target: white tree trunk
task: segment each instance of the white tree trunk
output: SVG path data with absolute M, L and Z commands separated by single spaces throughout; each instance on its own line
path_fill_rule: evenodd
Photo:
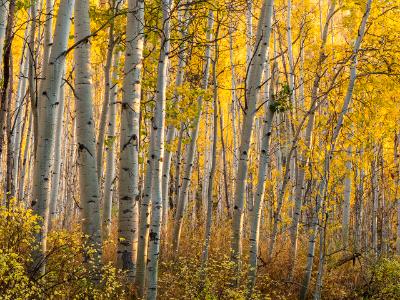
M 1 59 L 3 56 L 3 52 L 5 37 L 6 26 L 7 22 L 8 14 L 9 0 L 1 0 L 0 3 L 0 55 Z
M 319 192 L 317 196 L 317 202 L 311 227 L 311 232 L 309 242 L 309 248 L 307 258 L 306 270 L 304 276 L 304 278 L 300 293 L 300 299 L 305 299 L 311 278 L 314 257 L 316 240 L 318 231 L 319 217 L 320 209 L 326 196 L 328 184 L 327 182 L 329 173 L 330 161 L 332 160 L 335 149 L 336 142 L 342 127 L 344 118 L 348 111 L 352 98 L 356 77 L 357 58 L 365 32 L 367 21 L 370 13 L 372 0 L 368 0 L 364 14 L 358 31 L 358 35 L 356 40 L 354 46 L 351 58 L 350 77 L 346 94 L 343 105 L 333 132 L 330 149 L 326 152 L 324 162 L 324 174 L 319 185 Z
M 400 137 L 400 133 L 396 133 L 395 140 L 395 149 L 394 153 L 395 157 L 394 158 L 396 170 L 396 197 L 395 202 L 396 200 L 397 214 L 397 221 L 396 240 L 396 254 L 400 256 L 400 198 L 399 194 L 400 182 L 400 162 L 399 158 L 400 154 L 399 151 Z
M 188 194 L 193 166 L 194 157 L 198 134 L 203 105 L 203 97 L 199 96 L 197 100 L 198 113 L 193 123 L 191 134 L 191 139 L 186 152 L 184 175 L 182 179 L 182 185 L 179 192 L 179 197 L 177 205 L 172 241 L 173 243 L 173 250 L 177 253 L 179 249 L 180 238 L 183 215 L 185 210 Z M 211 45 L 210 43 L 212 39 L 213 15 L 212 11 L 210 10 L 208 15 L 207 36 L 206 38 L 208 43 L 205 50 L 205 61 L 203 71 L 203 76 L 202 89 L 205 90 L 208 88 L 209 72 L 211 57 Z
M 135 281 L 138 291 L 138 296 L 143 298 L 145 291 L 145 284 L 146 270 L 148 250 L 148 246 L 150 223 L 151 200 L 152 194 L 153 164 L 150 156 L 153 151 L 154 145 L 154 141 L 155 140 L 151 139 L 147 162 L 144 184 L 143 196 L 141 200 L 140 207 L 140 213 L 138 239 L 137 262 Z
M 105 140 L 107 120 L 108 112 L 110 105 L 110 92 L 111 92 L 110 70 L 112 66 L 113 55 L 114 43 L 114 21 L 111 22 L 109 29 L 108 43 L 107 52 L 106 63 L 104 69 L 104 95 L 101 114 L 100 119 L 99 130 L 98 134 L 96 150 L 97 156 L 97 166 L 98 178 L 101 188 L 101 183 L 103 172 L 103 154 L 105 145 L 104 144 Z
M 312 142 L 315 117 L 315 111 L 317 104 L 319 87 L 321 78 L 322 66 L 325 59 L 325 48 L 328 36 L 329 25 L 335 12 L 336 2 L 335 0 L 331 2 L 325 25 L 323 29 L 321 44 L 319 54 L 319 58 L 311 94 L 311 103 L 308 115 L 309 113 L 305 134 L 305 151 L 299 157 L 300 162 L 298 166 L 298 170 L 297 181 L 295 191 L 295 204 L 290 232 L 291 242 L 289 261 L 290 265 L 289 270 L 289 279 L 292 279 L 297 257 L 298 232 L 302 206 L 305 188 L 305 181 L 306 169 L 310 162 L 309 152 Z
M 37 149 L 34 166 L 33 186 L 32 197 L 32 206 L 35 212 L 44 219 L 41 230 L 37 237 L 37 242 L 42 244 L 43 254 L 46 248 L 46 240 L 49 204 L 49 185 L 51 168 L 52 154 L 54 146 L 54 130 L 56 126 L 56 118 L 58 107 L 58 97 L 65 61 L 65 52 L 67 45 L 70 29 L 72 10 L 74 0 L 61 0 L 56 23 L 54 37 L 54 43 L 49 60 L 50 62 L 46 78 L 42 83 L 39 95 L 40 111 L 41 118 L 38 130 L 39 134 L 35 142 Z
M 143 54 L 144 34 L 144 0 L 128 0 L 128 8 L 126 34 L 126 47 L 125 58 L 121 116 L 120 145 L 119 182 L 119 203 L 118 228 L 117 265 L 124 270 L 128 270 L 130 277 L 134 277 L 137 246 L 139 192 L 138 188 L 139 180 L 139 142 L 140 138 L 139 127 L 141 88 L 141 75 Z
M 163 204 L 162 199 L 162 165 L 164 153 L 165 114 L 167 85 L 170 44 L 170 21 L 172 12 L 172 0 L 162 0 L 163 22 L 163 36 L 161 42 L 161 46 L 158 64 L 158 71 L 156 97 L 156 102 L 154 116 L 152 122 L 152 134 L 151 139 L 153 139 L 154 145 L 151 155 L 151 162 L 153 165 L 152 188 L 152 211 L 149 236 L 149 250 L 147 270 L 148 278 L 148 282 L 147 299 L 152 300 L 156 300 L 157 296 L 158 265 L 161 239 L 162 209 Z
M 164 152 L 164 156 L 162 174 L 162 187 L 163 203 L 162 232 L 165 240 L 167 240 L 168 224 L 169 200 L 169 191 L 171 160 L 172 153 L 167 147 Z M 178 57 L 178 67 L 175 84 L 177 88 L 183 85 L 184 77 L 184 70 L 186 63 L 186 49 L 185 44 L 183 41 L 180 46 L 180 49 Z M 187 29 L 189 22 L 188 9 L 185 9 L 184 16 L 179 15 L 179 23 L 181 34 L 181 39 L 184 41 L 187 37 Z M 166 145 L 170 145 L 175 137 L 176 133 L 175 125 L 169 125 L 167 131 Z M 173 102 L 178 104 L 182 97 L 176 89 L 175 91 Z
M 102 253 L 101 224 L 100 207 L 99 186 L 97 178 L 96 163 L 96 145 L 95 126 L 93 114 L 92 84 L 91 79 L 90 56 L 90 43 L 87 37 L 91 35 L 90 28 L 89 5 L 89 0 L 80 0 L 76 2 L 74 11 L 75 39 L 76 42 L 83 41 L 74 49 L 75 67 L 75 102 L 76 116 L 77 156 L 79 179 L 80 202 L 82 207 L 81 221 L 84 234 L 88 235 L 89 241 L 96 251 L 93 258 L 99 263 Z
M 351 171 L 352 167 L 351 156 L 352 149 L 350 145 L 347 150 L 347 153 L 348 157 L 346 163 L 346 171 L 344 187 L 343 206 L 342 232 L 343 244 L 344 248 L 348 248 L 349 238 L 350 215 L 351 186 Z
M 211 153 L 210 169 L 208 181 L 207 196 L 206 220 L 205 224 L 205 228 L 204 241 L 201 259 L 201 269 L 204 276 L 205 276 L 206 272 L 205 267 L 207 266 L 209 253 L 209 248 L 211 236 L 212 219 L 213 211 L 213 198 L 214 180 L 216 169 L 217 144 L 218 134 L 218 86 L 217 77 L 218 47 L 218 39 L 219 25 L 218 23 L 217 31 L 215 35 L 215 41 L 213 67 L 212 72 L 213 76 L 213 139 Z M 204 282 L 205 277 L 200 279 Z M 213 15 L 209 16 L 213 18 Z
M 355 243 L 354 241 L 355 247 L 355 252 L 359 252 L 361 250 L 362 230 L 363 208 L 364 186 L 364 182 L 365 174 L 363 169 L 361 165 L 358 170 L 358 181 L 356 198 L 355 205 L 355 239 L 354 237 Z M 363 158 L 363 149 L 361 149 L 360 151 L 360 155 L 359 165 Z
M 373 202 L 372 211 L 372 248 L 375 255 L 378 255 L 378 218 L 379 198 L 378 173 L 377 157 L 374 157 L 373 161 L 371 163 L 371 178 L 372 200 L 372 204 Z
M 20 130 L 23 128 L 24 114 L 27 109 L 28 105 L 25 105 L 24 101 L 26 94 L 26 90 L 28 71 L 29 61 L 27 53 L 27 42 L 29 31 L 29 26 L 27 26 L 24 36 L 24 40 L 25 40 L 23 49 L 21 59 L 18 84 L 16 98 L 16 102 L 15 106 L 17 111 L 13 133 L 13 139 L 12 143 L 14 147 L 13 151 L 15 156 L 14 163 L 14 184 L 17 188 L 18 185 L 19 177 L 18 173 L 20 165 L 20 160 L 19 160 L 21 148 L 21 139 L 23 132 Z M 24 112 L 24 106 L 26 107 Z
M 256 191 L 254 202 L 253 212 L 251 220 L 250 234 L 249 243 L 250 243 L 249 256 L 248 285 L 248 298 L 251 298 L 256 279 L 257 269 L 257 262 L 259 246 L 259 239 L 261 215 L 263 207 L 265 188 L 265 184 L 269 172 L 270 156 L 270 143 L 272 131 L 272 125 L 275 112 L 272 108 L 274 103 L 274 80 L 277 76 L 277 65 L 273 66 L 270 77 L 269 64 L 267 61 L 267 68 L 265 80 L 269 80 L 269 91 L 266 95 L 265 111 L 265 115 L 263 119 L 263 130 L 261 144 L 261 148 L 259 156 L 259 166 Z
M 118 50 L 114 55 L 112 66 L 112 70 L 111 83 L 109 97 L 108 122 L 107 124 L 108 128 L 107 137 L 106 158 L 105 183 L 104 187 L 103 210 L 103 240 L 108 239 L 111 233 L 112 209 L 113 192 L 115 187 L 114 180 L 115 182 L 115 164 L 116 128 L 117 105 L 118 83 L 117 85 L 118 75 L 118 65 L 120 57 L 120 53 Z
M 64 96 L 65 84 L 61 84 L 60 91 L 58 99 L 58 109 L 56 118 L 57 122 L 56 121 L 55 137 L 54 154 L 52 170 L 51 177 L 50 200 L 49 209 L 49 221 L 48 219 L 49 227 L 50 231 L 54 220 L 58 213 L 57 209 L 58 197 L 60 185 L 60 176 L 62 160 L 61 158 L 62 150 L 62 144 L 64 121 Z
M 234 198 L 234 204 L 232 230 L 232 259 L 239 270 L 242 251 L 243 208 L 244 204 L 245 188 L 248 170 L 248 155 L 254 120 L 254 116 L 256 111 L 256 106 L 260 91 L 260 86 L 262 74 L 270 39 L 273 5 L 273 0 L 264 0 L 258 25 L 255 50 L 254 50 L 248 73 L 248 79 L 245 93 L 246 95 L 246 102 L 244 111 L 243 124 L 241 136 L 241 144 L 239 150 L 239 163 L 236 178 L 236 182 Z

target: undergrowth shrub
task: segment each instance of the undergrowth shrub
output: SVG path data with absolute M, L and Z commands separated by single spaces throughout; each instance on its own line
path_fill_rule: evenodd
M 400 262 L 399 258 L 387 259 L 389 258 L 385 258 L 378 261 L 375 266 L 371 267 L 370 273 L 370 277 L 369 281 L 365 286 L 362 296 L 366 299 L 377 299 L 381 300 L 388 299 L 400 299 Z
M 84 261 L 84 256 L 93 251 L 84 241 L 82 234 L 77 231 L 69 232 L 61 230 L 52 232 L 48 235 L 47 244 L 47 251 L 45 255 L 45 270 L 44 274 L 33 273 L 30 267 L 32 260 L 31 254 L 35 247 L 35 234 L 39 231 L 38 219 L 30 209 L 25 209 L 23 205 L 13 200 L 8 207 L 0 206 L 0 291 L 1 299 L 121 299 L 125 299 L 124 274 L 109 263 L 101 266 L 97 265 L 90 259 Z

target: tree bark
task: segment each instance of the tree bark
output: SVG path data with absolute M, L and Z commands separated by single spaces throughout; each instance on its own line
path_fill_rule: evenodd
M 124 70 L 124 78 L 122 90 L 121 126 L 120 135 L 119 187 L 118 239 L 117 252 L 117 265 L 124 270 L 128 270 L 130 277 L 134 278 L 137 250 L 138 213 L 139 199 L 139 192 L 138 188 L 139 180 L 139 144 L 140 136 L 139 132 L 140 114 L 141 84 L 141 75 L 143 55 L 144 33 L 144 0 L 128 0 L 128 8 L 126 34 L 126 46 Z
M 89 242 L 96 251 L 92 257 L 98 265 L 101 261 L 102 253 L 101 225 L 99 187 L 96 166 L 96 146 L 95 125 L 93 115 L 93 106 L 90 61 L 90 43 L 88 37 L 91 33 L 90 29 L 89 0 L 78 0 L 75 5 L 74 15 L 75 35 L 75 42 L 82 41 L 74 50 L 75 66 L 75 99 L 76 117 L 77 157 L 79 180 L 80 201 L 82 208 L 81 220 L 84 234 L 87 235 Z

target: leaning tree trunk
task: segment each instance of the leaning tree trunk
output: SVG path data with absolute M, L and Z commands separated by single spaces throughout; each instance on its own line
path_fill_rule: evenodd
M 152 300 L 156 300 L 157 296 L 158 265 L 161 239 L 162 209 L 163 204 L 162 200 L 162 164 L 164 153 L 165 110 L 166 104 L 167 81 L 168 75 L 168 69 L 170 46 L 170 21 L 172 14 L 172 0 L 162 0 L 163 24 L 163 36 L 161 42 L 161 46 L 158 64 L 158 73 L 156 93 L 156 100 L 154 116 L 152 122 L 152 132 L 151 139 L 153 139 L 154 145 L 150 158 L 153 166 L 152 187 L 152 212 L 150 224 L 149 241 L 149 253 L 147 261 L 148 263 L 147 268 L 148 282 L 147 299 Z
M 119 179 L 119 203 L 118 226 L 117 265 L 124 270 L 128 270 L 130 277 L 134 278 L 136 260 L 138 220 L 139 192 L 138 186 L 139 182 L 139 138 L 140 140 L 139 128 L 141 88 L 141 75 L 143 54 L 144 34 L 144 0 L 128 0 L 128 6 L 129 12 L 127 16 L 125 61 L 124 68 L 124 74 L 121 115 L 120 144 Z
M 344 117 L 348 111 L 352 98 L 356 78 L 357 58 L 365 32 L 367 21 L 370 13 L 372 0 L 368 0 L 364 14 L 358 31 L 358 35 L 356 40 L 354 46 L 351 58 L 350 77 L 346 94 L 343 105 L 333 132 L 330 149 L 326 153 L 324 161 L 324 173 L 320 183 L 316 206 L 311 227 L 311 232 L 309 240 L 309 246 L 307 258 L 306 269 L 300 293 L 300 299 L 306 299 L 307 292 L 311 278 L 314 257 L 316 240 L 318 231 L 320 209 L 327 192 L 330 161 L 332 160 L 335 149 L 337 139 L 340 133 L 343 123 Z M 321 269 L 318 273 L 322 274 Z
M 243 210 L 244 206 L 245 188 L 245 184 L 247 177 L 248 167 L 249 150 L 257 102 L 260 92 L 260 84 L 267 51 L 270 39 L 273 5 L 273 0 L 265 0 L 262 7 L 257 32 L 255 49 L 249 67 L 247 84 L 245 94 L 245 101 L 242 131 L 241 138 L 241 143 L 239 149 L 239 163 L 236 178 L 236 182 L 234 198 L 234 206 L 232 228 L 232 259 L 236 266 L 237 271 L 239 271 L 242 251 Z
M 51 173 L 51 169 L 52 155 L 54 147 L 54 130 L 56 127 L 56 119 L 58 108 L 58 99 L 65 62 L 65 52 L 67 48 L 71 22 L 72 8 L 74 4 L 74 0 L 62 0 L 60 4 L 55 29 L 54 38 L 54 42 L 49 59 L 49 63 L 48 72 L 45 79 L 42 83 L 39 95 L 40 111 L 41 116 L 35 143 L 36 153 L 34 160 L 34 169 L 32 197 L 32 206 L 35 212 L 44 219 L 41 230 L 35 240 L 42 245 L 42 255 L 46 249 L 46 240 L 48 217 L 50 189 L 49 184 Z M 32 122 L 36 121 L 33 118 Z
M 186 205 L 193 166 L 195 150 L 198 136 L 203 103 L 203 96 L 199 96 L 197 100 L 198 112 L 192 126 L 191 139 L 187 149 L 186 154 L 184 174 L 182 180 L 182 185 L 180 188 L 178 201 L 176 211 L 172 240 L 174 253 L 178 253 L 179 249 L 180 238 L 183 218 L 183 216 Z M 211 46 L 210 41 L 212 40 L 213 14 L 210 9 L 208 17 L 207 34 L 207 45 L 205 51 L 202 88 L 203 90 L 207 90 L 208 86 L 210 62 L 211 60 Z
M 89 0 L 78 0 L 75 5 L 74 17 L 75 31 L 75 41 L 80 44 L 74 49 L 75 67 L 75 90 L 76 128 L 77 144 L 78 148 L 77 159 L 79 178 L 80 201 L 82 208 L 82 227 L 84 234 L 88 236 L 89 242 L 96 251 L 93 257 L 100 264 L 102 253 L 101 226 L 99 188 L 96 169 L 96 148 L 95 125 L 93 115 L 93 106 L 90 63 L 90 44 L 89 40 L 90 32 Z

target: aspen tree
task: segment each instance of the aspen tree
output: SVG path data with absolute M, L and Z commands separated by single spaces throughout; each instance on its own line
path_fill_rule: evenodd
M 107 239 L 110 235 L 111 227 L 113 191 L 114 191 L 115 171 L 115 155 L 116 127 L 117 105 L 118 83 L 117 85 L 118 75 L 118 65 L 120 57 L 120 51 L 116 51 L 113 58 L 112 67 L 112 72 L 109 97 L 108 121 L 107 125 L 108 129 L 107 136 L 106 159 L 105 182 L 104 188 L 103 209 L 103 240 Z
M 265 183 L 267 179 L 267 175 L 269 172 L 268 168 L 270 163 L 270 143 L 272 131 L 272 125 L 275 113 L 277 109 L 277 105 L 275 101 L 274 86 L 276 82 L 278 74 L 278 67 L 275 61 L 270 76 L 269 66 L 269 62 L 267 62 L 265 80 L 269 80 L 266 90 L 266 100 L 264 105 L 265 113 L 263 120 L 263 128 L 261 144 L 261 150 L 259 156 L 259 165 L 256 191 L 254 201 L 254 205 L 250 229 L 250 235 L 249 239 L 250 243 L 249 258 L 248 283 L 248 292 L 247 299 L 251 298 L 255 283 L 257 270 L 257 262 L 259 247 L 260 224 L 261 220 L 261 214 L 263 207 L 265 188 Z
M 96 150 L 97 156 L 97 165 L 98 179 L 101 187 L 101 181 L 103 173 L 102 171 L 104 146 L 105 139 L 106 133 L 106 129 L 108 112 L 110 105 L 110 92 L 111 88 L 110 71 L 112 64 L 114 51 L 113 50 L 115 45 L 114 30 L 114 19 L 112 19 L 109 29 L 107 50 L 106 63 L 104 67 L 104 96 L 101 114 L 100 119 L 99 130 L 98 134 Z M 114 14 L 115 12 L 115 5 L 113 0 L 111 5 L 113 6 L 111 8 Z
M 178 201 L 176 211 L 172 240 L 173 248 L 174 252 L 178 253 L 179 247 L 182 223 L 183 216 L 185 209 L 187 200 L 194 160 L 195 149 L 199 132 L 200 120 L 203 107 L 203 97 L 201 94 L 197 99 L 198 112 L 195 119 L 192 124 L 192 128 L 190 136 L 191 138 L 189 145 L 187 147 L 184 172 L 182 180 L 182 185 L 180 188 Z M 207 43 L 205 53 L 203 70 L 202 89 L 207 90 L 208 86 L 211 57 L 211 42 L 213 37 L 212 33 L 213 23 L 213 14 L 210 9 L 208 16 L 207 35 Z
M 248 78 L 245 92 L 246 96 L 241 137 L 241 144 L 239 150 L 239 163 L 236 178 L 236 182 L 234 200 L 234 206 L 232 228 L 232 259 L 239 269 L 242 251 L 243 214 L 245 187 L 248 170 L 248 155 L 254 120 L 254 115 L 256 111 L 256 105 L 260 92 L 260 86 L 263 68 L 266 58 L 266 54 L 269 44 L 271 28 L 273 5 L 273 0 L 265 0 L 261 9 L 261 14 L 258 25 L 256 38 L 256 42 L 248 72 Z
M 326 197 L 330 163 L 333 157 L 337 139 L 341 131 L 344 118 L 348 111 L 352 98 L 355 82 L 357 77 L 356 73 L 357 63 L 358 62 L 357 58 L 366 29 L 366 25 L 371 9 L 372 0 L 368 0 L 366 6 L 354 45 L 351 56 L 350 77 L 343 105 L 333 132 L 330 144 L 330 149 L 326 152 L 324 160 L 324 167 L 323 176 L 319 184 L 316 205 L 312 222 L 308 253 L 305 273 L 300 293 L 300 299 L 305 299 L 311 278 L 315 250 L 315 246 L 318 228 L 320 209 Z M 323 273 L 320 270 L 319 273 Z
M 27 104 L 24 112 L 24 101 L 26 94 L 26 87 L 28 72 L 28 62 L 29 64 L 27 49 L 27 40 L 29 32 L 29 26 L 27 26 L 24 36 L 24 40 L 23 48 L 20 65 L 18 85 L 17 89 L 16 98 L 16 102 L 15 106 L 17 111 L 16 114 L 17 114 L 14 121 L 13 138 L 12 144 L 14 148 L 13 151 L 15 156 L 14 163 L 14 184 L 17 188 L 19 178 L 18 174 L 20 163 L 21 137 L 23 132 L 21 130 L 23 127 L 24 113 L 26 116 Z
M 212 71 L 213 81 L 213 138 L 211 159 L 211 163 L 209 175 L 207 194 L 207 207 L 205 227 L 204 243 L 203 246 L 201 260 L 201 265 L 202 271 L 205 276 L 205 268 L 208 262 L 209 248 L 211 235 L 213 204 L 214 181 L 216 170 L 217 142 L 218 136 L 218 92 L 217 71 L 217 67 L 219 51 L 218 44 L 220 22 L 217 25 L 214 41 L 214 55 Z M 212 12 L 209 17 L 213 18 L 214 16 L 212 11 L 209 11 Z
M 64 122 L 64 106 L 65 108 L 64 100 L 65 84 L 62 84 L 59 95 L 58 100 L 58 109 L 56 119 L 56 127 L 54 132 L 55 136 L 54 153 L 53 163 L 51 177 L 51 182 L 49 202 L 49 214 L 48 225 L 50 231 L 53 221 L 57 214 L 57 204 L 59 192 L 60 184 L 60 176 L 62 160 L 61 156 L 62 152 L 62 142 Z
M 395 143 L 394 159 L 395 163 L 396 183 L 396 195 L 397 199 L 395 199 L 396 201 L 397 216 L 396 241 L 396 254 L 400 256 L 400 201 L 399 192 L 398 190 L 400 186 L 400 162 L 399 158 L 400 154 L 399 151 L 400 137 L 400 133 L 396 133 L 395 140 L 394 145 Z
M 2 59 L 3 63 L 3 71 L 1 88 L 0 101 L 0 158 L 3 151 L 4 135 L 6 124 L 7 113 L 9 109 L 8 102 L 8 93 L 9 89 L 12 89 L 12 84 L 10 84 L 12 79 L 12 55 L 11 53 L 14 36 L 13 32 L 12 32 L 15 20 L 15 12 L 16 0 L 10 0 L 9 3 L 9 10 L 8 8 L 9 15 L 7 19 L 7 23 L 5 32 L 4 51 Z
M 148 282 L 147 299 L 154 300 L 157 298 L 157 291 L 158 269 L 159 257 L 161 238 L 162 210 L 162 165 L 164 153 L 165 110 L 166 106 L 166 99 L 169 57 L 170 47 L 170 35 L 171 31 L 170 24 L 172 13 L 173 0 L 162 0 L 163 24 L 163 35 L 161 41 L 161 46 L 158 64 L 158 70 L 156 94 L 156 102 L 154 114 L 152 122 L 152 133 L 151 137 L 154 143 L 150 158 L 153 165 L 152 188 L 152 211 L 150 224 L 149 241 L 149 250 L 147 270 Z
M 344 185 L 343 206 L 343 212 L 342 229 L 343 245 L 346 249 L 348 247 L 349 239 L 349 235 L 350 215 L 350 211 L 351 189 L 351 175 L 352 163 L 350 159 L 352 149 L 350 145 L 347 150 L 347 155 L 348 157 L 346 161 L 346 172 Z
M 178 66 L 176 78 L 175 85 L 178 88 L 182 86 L 184 79 L 184 70 L 186 63 L 186 45 L 184 42 L 187 37 L 188 33 L 189 19 L 189 10 L 187 7 L 182 14 L 181 11 L 178 11 L 179 15 L 178 23 L 180 27 L 180 33 L 182 41 L 180 45 L 180 50 L 178 56 Z M 163 220 L 162 224 L 163 230 L 163 235 L 166 241 L 167 239 L 168 226 L 169 194 L 170 172 L 171 164 L 171 160 L 172 152 L 167 148 L 165 148 L 164 153 L 163 167 L 162 174 L 162 184 L 163 206 Z M 173 125 L 169 125 L 167 129 L 166 145 L 170 145 L 174 138 L 176 133 L 176 129 Z M 175 90 L 173 102 L 178 104 L 181 99 L 181 96 L 177 90 Z M 190 6 L 190 1 L 189 3 L 183 5 Z
M 363 208 L 364 185 L 365 172 L 362 166 L 363 152 L 362 147 L 359 151 L 359 157 L 358 176 L 357 191 L 355 205 L 355 225 L 354 223 L 355 228 L 354 247 L 356 252 L 359 252 L 361 249 L 362 230 Z
M 138 187 L 139 181 L 139 124 L 141 89 L 141 74 L 143 54 L 144 34 L 144 0 L 128 0 L 128 8 L 126 34 L 126 46 L 122 95 L 120 142 L 119 181 L 119 198 L 118 231 L 117 262 L 118 266 L 124 270 L 128 270 L 130 278 L 134 276 L 137 245 L 137 238 L 139 195 Z
M 319 57 L 311 93 L 312 98 L 309 113 L 304 139 L 305 143 L 306 151 L 300 155 L 300 162 L 298 166 L 298 171 L 297 182 L 295 192 L 295 204 L 291 227 L 290 234 L 291 241 L 290 254 L 290 258 L 289 279 L 292 279 L 297 257 L 298 228 L 301 214 L 301 210 L 305 188 L 305 182 L 306 168 L 310 162 L 309 152 L 307 153 L 310 149 L 312 143 L 315 117 L 315 112 L 317 105 L 318 94 L 320 83 L 322 76 L 322 70 L 323 64 L 326 58 L 325 49 L 328 36 L 329 25 L 335 12 L 336 0 L 332 0 L 329 7 L 329 11 L 323 29 L 321 39 L 321 43 L 319 51 Z
M 90 44 L 89 40 L 90 32 L 89 0 L 80 0 L 75 3 L 74 18 L 74 22 L 75 40 L 78 44 L 74 50 L 75 68 L 75 98 L 76 120 L 77 152 L 77 158 L 79 179 L 80 201 L 82 208 L 82 213 L 81 218 L 83 231 L 96 251 L 94 255 L 95 261 L 100 262 L 102 254 L 101 225 L 99 190 L 96 167 L 96 145 L 95 126 L 93 114 L 92 84 L 91 79 L 90 56 Z
M 140 205 L 140 212 L 138 240 L 137 263 L 135 281 L 138 288 L 138 293 L 139 297 L 143 297 L 145 292 L 146 270 L 148 250 L 149 233 L 150 225 L 150 217 L 151 205 L 152 189 L 153 169 L 153 165 L 150 156 L 153 151 L 154 145 L 154 141 L 152 138 L 150 141 L 149 156 L 147 160 L 147 163 L 145 175 L 143 195 Z
M 35 142 L 36 152 L 34 159 L 34 172 L 32 188 L 32 207 L 36 214 L 43 218 L 43 222 L 41 230 L 36 238 L 37 243 L 40 243 L 42 247 L 42 255 L 46 249 L 46 239 L 48 218 L 50 189 L 49 184 L 51 173 L 52 154 L 54 147 L 54 130 L 56 126 L 56 118 L 59 101 L 58 97 L 65 63 L 65 57 L 71 22 L 72 9 L 74 4 L 74 0 L 61 0 L 54 32 L 54 40 L 49 59 L 49 63 L 45 80 L 41 84 L 39 96 L 39 106 L 41 118 L 38 129 L 39 134 Z
M 371 163 L 371 178 L 372 200 L 372 227 L 371 231 L 372 237 L 372 248 L 375 255 L 378 255 L 378 219 L 379 199 L 379 195 L 378 176 L 377 153 L 375 153 L 374 157 Z M 376 147 L 375 148 L 375 152 L 377 152 Z
M 8 18 L 7 17 L 9 5 L 10 0 L 1 0 L 0 3 L 0 57 L 3 57 L 3 51 L 5 39 L 6 27 L 7 22 Z

